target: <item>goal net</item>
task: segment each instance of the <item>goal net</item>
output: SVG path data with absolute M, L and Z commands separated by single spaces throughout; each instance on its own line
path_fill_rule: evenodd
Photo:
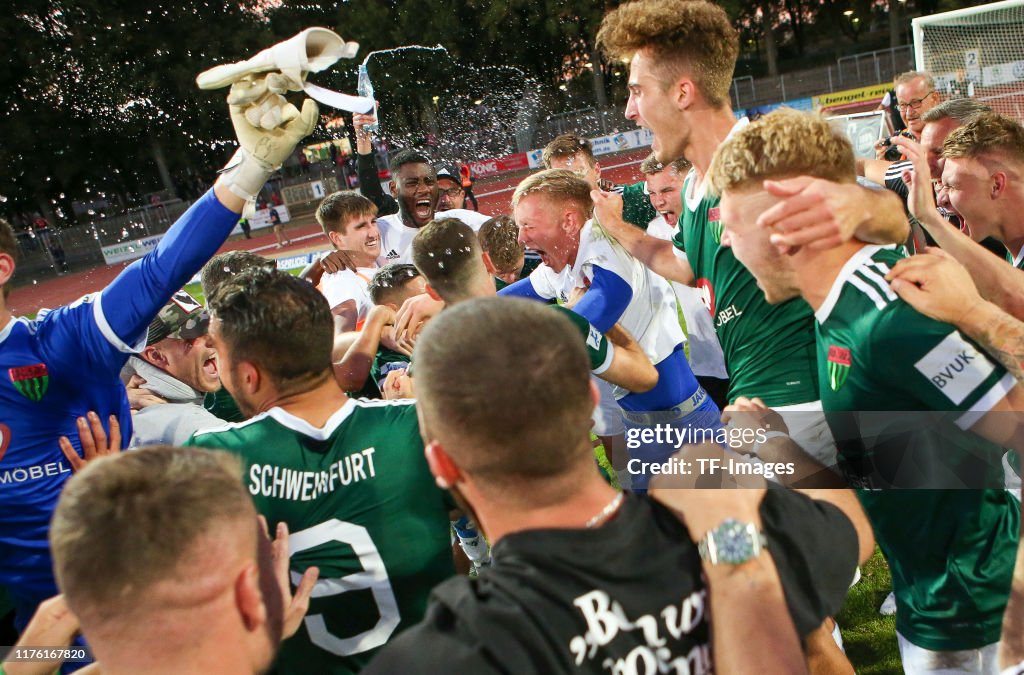
M 912 23 L 917 70 L 926 72 L 934 77 L 937 89 L 947 98 L 970 96 L 990 106 L 995 110 L 1024 122 L 1024 0 L 1005 0 L 984 5 L 917 18 Z

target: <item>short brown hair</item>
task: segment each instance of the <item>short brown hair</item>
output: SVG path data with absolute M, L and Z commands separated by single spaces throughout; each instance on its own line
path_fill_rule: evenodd
M 539 303 L 516 298 L 476 298 L 447 309 L 427 324 L 416 345 L 416 381 L 418 404 L 424 419 L 424 432 L 439 440 L 460 469 L 493 486 L 504 487 L 564 476 L 583 463 L 592 462 L 588 440 L 591 423 L 590 364 L 578 332 L 566 318 Z
M 469 226 L 456 218 L 444 218 L 431 221 L 417 232 L 412 242 L 412 261 L 427 281 L 448 304 L 458 301 L 467 288 L 475 269 L 482 267 L 480 247 L 475 234 Z
M 844 136 L 836 132 L 824 118 L 818 115 L 783 108 L 774 111 L 745 127 L 722 144 L 715 153 L 709 172 L 710 182 L 714 190 L 719 193 L 769 179 L 807 175 L 837 182 L 851 182 L 856 179 L 855 162 L 851 144 Z
M 652 152 L 648 157 L 643 160 L 640 166 L 641 173 L 645 175 L 651 175 L 660 173 L 667 168 L 675 170 L 680 176 L 684 176 L 691 166 L 690 162 L 684 158 L 679 158 L 671 162 L 666 165 L 657 160 L 655 153 Z
M 589 218 L 593 209 L 593 201 L 590 195 L 592 188 L 589 183 L 571 171 L 563 169 L 547 169 L 526 177 L 516 188 L 513 194 L 511 205 L 514 210 L 522 198 L 536 194 L 540 194 L 557 201 L 564 200 L 570 201 L 579 208 L 585 217 Z
M 5 219 L 0 219 L 0 253 L 9 255 L 16 260 L 17 258 L 17 240 L 12 226 Z M 1 287 L 5 301 L 9 295 L 11 288 L 11 279 Z
M 496 269 L 503 274 L 514 271 L 522 262 L 525 252 L 525 248 L 518 240 L 518 229 L 512 217 L 508 215 L 500 215 L 487 220 L 481 227 L 478 233 L 478 238 L 483 252 L 487 253 Z
M 703 0 L 636 0 L 621 5 L 605 16 L 597 36 L 597 45 L 612 59 L 629 60 L 637 51 L 647 50 L 664 64 L 665 86 L 685 72 L 692 78 L 705 101 L 712 106 L 721 107 L 728 104 L 732 78 L 739 51 L 739 37 L 722 7 Z
M 245 250 L 237 250 L 222 253 L 214 256 L 201 270 L 200 281 L 204 296 L 209 300 L 223 283 L 234 276 L 249 269 L 259 267 L 267 269 L 276 269 L 276 261 Z
M 352 220 L 366 216 L 376 216 L 378 210 L 376 205 L 366 197 L 354 191 L 337 191 L 325 197 L 318 207 L 315 216 L 325 233 L 334 232 L 344 235 L 348 225 Z
M 942 154 L 943 158 L 977 158 L 997 153 L 1018 164 L 1024 163 L 1024 128 L 1012 118 L 993 112 L 977 114 L 967 123 L 951 132 L 944 141 Z
M 246 361 L 257 364 L 266 371 L 281 392 L 296 391 L 308 386 L 331 369 L 334 334 L 333 320 L 328 302 L 320 292 L 309 283 L 282 271 L 254 268 L 235 276 L 221 285 L 209 302 L 211 314 L 219 320 L 224 341 L 231 347 L 233 362 Z
M 368 286 L 368 291 L 373 305 L 381 305 L 389 303 L 401 305 L 410 294 L 406 290 L 406 285 L 413 280 L 421 276 L 420 272 L 414 264 L 400 263 L 391 263 L 379 269 L 372 278 Z
M 253 534 L 256 530 L 256 511 L 244 486 L 241 461 L 230 454 L 203 449 L 153 446 L 93 461 L 68 481 L 57 504 L 49 533 L 57 582 L 73 611 L 80 616 L 97 614 L 113 617 L 146 607 L 146 591 L 167 578 L 185 581 L 193 571 L 184 566 L 202 537 L 226 522 L 248 522 Z
M 558 158 L 571 157 L 580 151 L 586 157 L 592 166 L 596 161 L 591 142 L 585 138 L 571 132 L 559 135 L 545 146 L 542 152 L 541 160 L 544 168 L 551 168 L 551 158 Z

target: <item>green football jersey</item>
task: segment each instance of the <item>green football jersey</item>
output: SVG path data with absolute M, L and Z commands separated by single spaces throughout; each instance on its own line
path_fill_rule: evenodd
M 694 176 L 691 172 L 683 187 L 684 205 L 678 232 L 673 240 L 679 255 L 683 251 L 693 270 L 702 299 L 709 310 L 722 348 L 730 382 L 728 397 L 733 402 L 738 396 L 759 397 L 771 408 L 818 400 L 818 388 L 812 311 L 803 299 L 797 298 L 778 305 L 769 305 L 753 275 L 735 258 L 731 247 L 721 245 L 722 227 L 719 215 L 719 199 L 704 196 L 693 210 L 685 199 Z
M 259 513 L 266 517 L 272 531 L 282 521 L 289 525 L 292 579 L 310 566 L 319 566 L 320 574 L 307 615 L 298 633 L 283 644 L 274 669 L 280 673 L 354 673 L 362 669 L 382 644 L 422 618 L 431 589 L 454 574 L 448 517 L 451 506 L 447 494 L 438 489 L 426 463 L 414 405 L 408 401 L 368 401 L 351 399 L 319 429 L 277 407 L 245 422 L 195 434 L 191 444 L 235 453 L 245 462 L 245 482 Z
M 581 334 L 590 359 L 591 370 L 598 375 L 606 371 L 610 365 L 614 354 L 614 348 L 604 335 L 589 323 L 587 319 L 569 309 L 559 305 L 551 305 L 552 309 L 560 313 L 567 318 Z
M 203 404 L 205 409 L 217 417 L 227 422 L 239 422 L 245 420 L 245 415 L 241 412 L 233 398 L 227 390 L 222 387 L 218 391 L 205 394 Z
M 1000 460 L 1003 450 L 967 430 L 1008 393 L 1016 380 L 950 325 L 927 319 L 897 297 L 883 277 L 904 254 L 890 247 L 865 246 L 845 265 L 822 306 L 816 312 L 821 401 L 840 453 L 840 464 L 853 486 L 864 488 L 859 494 L 891 569 L 897 604 L 896 629 L 912 643 L 930 650 L 974 649 L 997 641 L 1007 600 L 1019 534 L 1019 503 L 1002 486 L 1004 478 Z
M 407 368 L 410 362 L 410 358 L 404 354 L 395 351 L 383 346 L 380 346 L 371 365 L 370 378 L 376 387 L 380 387 L 387 375 L 391 370 Z
M 1024 250 L 1020 253 L 1019 259 L 1015 257 L 1011 251 L 1007 248 L 1005 256 L 1007 261 L 1018 269 L 1024 270 Z

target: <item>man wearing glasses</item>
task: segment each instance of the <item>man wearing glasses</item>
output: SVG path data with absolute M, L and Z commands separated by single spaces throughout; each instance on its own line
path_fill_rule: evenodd
M 934 79 L 926 73 L 918 71 L 910 71 L 900 75 L 895 79 L 896 105 L 901 117 L 907 128 L 913 135 L 915 140 L 920 140 L 925 123 L 923 119 L 923 115 L 940 103 L 942 99 L 935 87 Z M 876 146 L 879 159 L 890 159 L 886 154 L 892 146 L 892 137 L 880 141 Z

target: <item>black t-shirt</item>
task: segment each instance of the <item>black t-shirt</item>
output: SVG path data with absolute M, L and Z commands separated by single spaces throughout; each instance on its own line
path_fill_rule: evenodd
M 700 673 L 710 669 L 711 650 L 708 596 L 696 547 L 682 523 L 668 509 L 653 500 L 629 495 L 615 518 L 597 530 L 534 530 L 507 535 L 492 548 L 493 566 L 476 578 L 455 577 L 435 588 L 425 619 L 390 643 L 364 670 L 365 674 L 405 673 L 615 673 L 617 663 L 655 664 L 689 661 L 689 670 Z M 858 538 L 851 522 L 837 507 L 787 490 L 768 490 L 760 510 L 769 550 L 778 569 L 789 609 L 799 635 L 806 636 L 841 608 L 857 563 Z

